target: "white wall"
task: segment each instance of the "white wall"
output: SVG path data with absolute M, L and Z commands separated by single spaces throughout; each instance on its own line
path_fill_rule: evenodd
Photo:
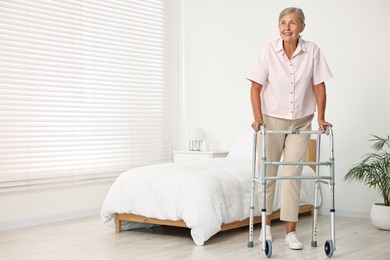
M 188 132 L 191 127 L 201 127 L 205 129 L 208 140 L 217 139 L 221 150 L 227 150 L 231 147 L 235 132 L 240 127 L 247 126 L 253 121 L 249 97 L 249 84 L 244 78 L 255 54 L 263 43 L 278 37 L 278 14 L 284 7 L 297 6 L 302 8 L 306 15 L 306 28 L 302 35 L 304 39 L 316 42 L 322 50 L 335 77 L 328 82 L 328 97 L 327 120 L 334 124 L 336 168 L 336 209 L 338 215 L 367 217 L 372 203 L 380 200 L 376 192 L 361 184 L 354 184 L 345 183 L 342 178 L 346 172 L 360 157 L 368 151 L 370 134 L 385 135 L 389 134 L 390 121 L 389 116 L 390 107 L 387 101 L 390 97 L 387 82 L 389 54 L 388 50 L 387 19 L 390 2 L 383 0 L 371 1 L 367 0 L 321 1 L 303 0 L 299 1 L 223 0 L 183 0 L 184 19 L 183 24 L 184 72 L 181 92 L 185 94 L 180 101 L 182 116 L 179 120 L 180 134 L 179 149 L 187 149 Z M 328 191 L 324 189 L 325 202 L 322 212 L 327 213 L 329 206 Z
M 25 227 L 41 224 L 71 219 L 88 216 L 99 215 L 101 206 L 108 191 L 113 181 L 109 182 L 87 183 L 82 184 L 66 185 L 47 188 L 37 188 L 20 191 L 4 192 L 0 193 L 0 231 L 2 230 Z

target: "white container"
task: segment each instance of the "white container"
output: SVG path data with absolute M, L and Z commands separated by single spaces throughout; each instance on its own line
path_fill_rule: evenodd
M 375 226 L 379 229 L 386 230 L 390 230 L 390 206 L 386 206 L 385 207 L 383 203 L 374 203 L 371 209 L 370 216 L 370 217 L 373 224 Z

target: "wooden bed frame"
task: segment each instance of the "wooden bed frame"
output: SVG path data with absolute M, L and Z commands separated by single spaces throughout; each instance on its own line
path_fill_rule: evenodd
M 115 223 L 116 227 L 116 232 L 119 233 L 121 232 L 121 221 L 125 221 L 141 223 L 162 225 L 188 228 L 186 224 L 183 220 L 171 221 L 173 220 L 162 220 L 154 218 L 150 218 L 140 215 L 125 213 L 116 213 Z M 221 227 L 221 231 L 225 231 L 250 225 L 249 224 L 249 218 L 241 221 L 237 221 L 230 223 L 224 223 Z M 309 162 L 313 162 L 316 161 L 316 140 L 311 139 L 309 145 L 307 154 L 305 159 Z M 299 214 L 307 214 L 312 215 L 314 209 L 313 205 L 306 204 L 299 207 Z M 272 213 L 271 218 L 272 220 L 280 218 L 280 210 L 277 210 Z M 254 216 L 254 224 L 261 223 L 261 216 Z M 315 171 L 315 166 L 309 166 L 312 167 Z

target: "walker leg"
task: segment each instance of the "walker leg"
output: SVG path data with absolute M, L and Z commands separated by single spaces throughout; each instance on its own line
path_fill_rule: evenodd
M 252 182 L 251 200 L 250 210 L 249 225 L 249 236 L 247 246 L 251 248 L 252 247 L 254 246 L 253 239 L 253 234 L 254 216 L 254 204 L 255 188 L 255 184 L 256 186 L 254 179 Z
M 315 180 L 314 199 L 314 208 L 313 217 L 312 232 L 312 236 L 311 247 L 317 247 L 317 227 L 318 213 L 319 205 L 318 200 L 319 184 L 320 184 L 318 180 L 316 182 Z M 317 161 L 321 160 L 320 159 L 321 139 L 320 135 L 318 135 L 317 138 L 316 160 Z M 315 176 L 319 177 L 319 166 L 316 166 Z
M 319 209 L 318 202 L 318 195 L 319 183 L 317 180 L 315 183 L 315 190 L 314 197 L 315 195 L 314 202 L 313 220 L 312 227 L 312 236 L 311 247 L 317 247 L 317 229 L 318 211 L 318 207 Z
M 334 151 L 334 145 L 333 132 L 330 132 L 330 157 L 329 161 L 331 162 L 330 169 L 331 178 L 330 182 L 331 188 L 330 192 L 331 194 L 331 211 L 330 209 L 331 215 L 331 235 L 333 250 L 336 250 L 335 226 L 335 178 Z
M 331 223 L 331 241 L 333 242 L 332 247 L 333 245 L 333 250 L 336 250 L 336 246 L 335 231 L 335 209 L 334 192 L 334 182 L 332 179 L 331 184 L 331 197 L 332 203 L 330 211 Z
M 255 204 L 254 206 L 255 196 L 255 189 L 256 183 L 255 178 L 256 180 L 256 172 L 257 146 L 257 134 L 255 131 L 253 139 L 253 153 L 252 158 L 252 171 L 253 177 L 252 182 L 250 206 L 249 228 L 249 236 L 247 246 L 249 247 L 253 247 L 254 243 L 253 242 L 253 235 L 254 215 L 254 210 Z
M 334 189 L 335 183 L 334 176 L 334 148 L 333 133 L 334 132 L 330 131 L 330 157 L 329 161 L 331 162 L 330 167 L 330 172 L 331 178 L 329 183 L 330 187 L 331 203 L 330 215 L 331 221 L 331 239 L 326 241 L 324 247 L 325 253 L 327 256 L 329 258 L 333 256 L 333 252 L 336 250 L 335 231 L 335 202 Z

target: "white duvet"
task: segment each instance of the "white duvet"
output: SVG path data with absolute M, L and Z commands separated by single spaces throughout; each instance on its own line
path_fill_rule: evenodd
M 183 220 L 191 230 L 191 235 L 196 245 L 201 245 L 220 230 L 222 223 L 228 223 L 249 218 L 249 211 L 252 175 L 251 170 L 251 160 L 247 158 L 224 158 L 222 159 L 211 159 L 202 161 L 182 163 L 165 163 L 132 169 L 121 174 L 113 184 L 106 197 L 101 210 L 101 216 L 104 222 L 114 224 L 115 213 L 131 213 L 166 220 Z M 301 203 L 308 203 L 313 204 L 314 181 L 302 181 L 301 198 Z M 144 227 L 137 223 L 123 223 L 122 229 L 128 229 Z M 313 175 L 313 170 L 305 165 L 303 175 Z M 276 195 L 274 209 L 279 209 L 279 202 L 278 195 Z

